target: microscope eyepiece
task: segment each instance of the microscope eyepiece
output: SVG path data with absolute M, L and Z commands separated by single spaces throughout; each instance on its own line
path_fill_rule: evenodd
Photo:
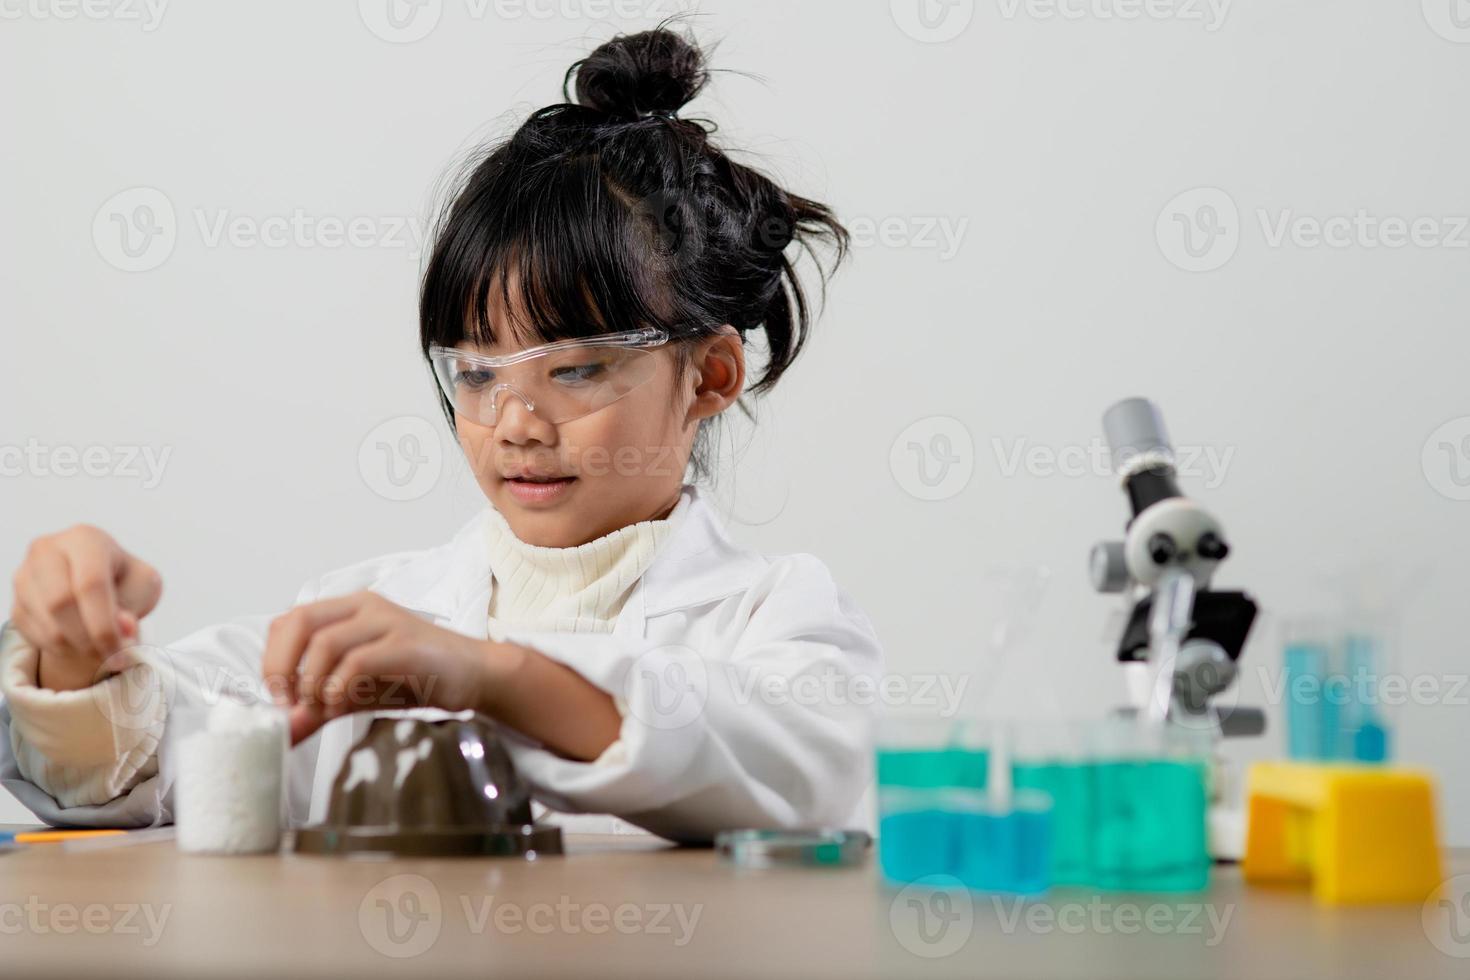
M 1160 413 L 1155 405 L 1147 399 L 1135 397 L 1118 401 L 1103 414 L 1103 425 L 1114 470 L 1121 478 L 1135 516 L 1161 500 L 1182 496 L 1175 478 L 1174 454 Z
M 1110 447 L 1113 465 L 1116 472 L 1124 475 L 1142 459 L 1154 460 L 1173 471 L 1173 450 L 1160 412 L 1151 401 L 1140 396 L 1121 400 L 1110 407 L 1103 415 L 1104 434 Z

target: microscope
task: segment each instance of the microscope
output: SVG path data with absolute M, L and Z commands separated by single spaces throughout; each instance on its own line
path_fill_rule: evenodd
M 1262 734 L 1266 725 L 1262 710 L 1213 703 L 1237 678 L 1237 663 L 1258 610 L 1255 602 L 1244 592 L 1212 589 L 1213 575 L 1231 550 L 1219 519 L 1179 490 L 1173 449 L 1157 407 L 1145 398 L 1129 398 L 1112 405 L 1102 419 L 1113 466 L 1132 509 L 1123 540 L 1095 544 L 1090 557 L 1091 578 L 1098 592 L 1124 594 L 1132 606 L 1115 653 L 1124 666 L 1131 704 L 1122 711 L 1148 723 L 1204 730 L 1215 738 Z M 1216 759 L 1211 818 L 1212 850 L 1217 857 L 1234 857 L 1243 846 L 1244 820 L 1238 803 L 1232 806 L 1225 801 L 1240 797 L 1237 774 L 1223 759 Z

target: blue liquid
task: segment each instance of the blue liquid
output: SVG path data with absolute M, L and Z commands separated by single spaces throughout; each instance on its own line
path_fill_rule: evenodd
M 1287 755 L 1294 760 L 1384 762 L 1389 758 L 1390 735 L 1377 710 L 1379 657 L 1372 638 L 1350 634 L 1340 657 L 1323 644 L 1308 642 L 1289 644 L 1283 653 L 1287 688 Z
M 938 809 L 925 809 L 884 815 L 879 822 L 879 852 L 880 866 L 885 878 L 892 882 L 906 883 L 934 874 L 954 875 L 956 866 L 952 815 Z
M 981 891 L 1035 894 L 1045 891 L 1051 881 L 1051 823 L 1049 813 L 1020 810 L 999 815 L 962 811 L 946 811 L 935 808 L 885 814 L 879 825 L 879 861 L 884 878 L 893 883 L 907 883 L 933 875 L 952 876 L 969 889 Z
M 962 813 L 955 815 L 957 842 L 955 874 L 968 888 L 982 891 L 1033 894 L 1044 892 L 1051 883 L 1051 848 L 1052 834 L 1050 812 L 1018 811 L 1001 815 Z
M 1303 760 L 1318 760 L 1326 757 L 1327 747 L 1324 743 L 1324 733 L 1327 729 L 1323 710 L 1325 695 L 1322 684 L 1325 672 L 1327 652 L 1319 646 L 1308 644 L 1288 645 L 1284 653 L 1285 680 L 1288 697 L 1287 708 L 1287 749 L 1289 758 Z
M 1345 733 L 1344 756 L 1359 762 L 1384 762 L 1388 755 L 1388 732 L 1377 716 L 1381 662 L 1377 646 L 1372 637 L 1360 634 L 1350 634 L 1346 641 L 1346 661 L 1353 697 L 1344 713 Z
M 1354 757 L 1360 762 L 1385 762 L 1388 758 L 1388 733 L 1384 727 L 1373 722 L 1367 722 L 1354 733 Z

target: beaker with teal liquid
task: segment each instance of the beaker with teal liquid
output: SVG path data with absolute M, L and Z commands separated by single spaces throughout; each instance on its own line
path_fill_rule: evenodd
M 1211 863 L 1208 847 L 1208 743 L 1202 739 L 1193 746 L 1191 737 L 1174 732 L 1128 736 L 1101 751 L 1095 765 L 1095 822 L 1092 862 L 1093 883 L 1101 889 L 1134 891 L 1192 891 L 1207 888 Z
M 1088 754 L 1088 726 L 1080 723 L 1018 723 L 1014 737 L 1013 784 L 1017 791 L 1032 790 L 1047 794 L 1052 800 L 1052 878 L 1056 885 L 1086 885 L 1091 883 L 1092 832 L 1095 821 L 1095 775 Z
M 1168 725 L 1151 726 L 1137 719 L 1112 719 L 1086 722 L 1024 724 L 1017 726 L 1014 786 L 1045 792 L 1052 798 L 1052 877 L 1056 884 L 1124 891 L 1190 891 L 1207 887 L 1211 862 L 1208 851 L 1208 775 L 1212 742 L 1209 733 Z

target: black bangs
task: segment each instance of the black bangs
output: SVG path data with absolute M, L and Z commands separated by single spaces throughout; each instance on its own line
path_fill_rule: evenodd
M 595 148 L 568 155 L 528 159 L 524 133 L 492 152 L 470 176 L 436 229 L 436 244 L 424 274 L 421 297 L 421 340 L 425 351 L 432 344 L 518 347 L 658 325 L 667 326 L 668 303 L 659 297 L 657 269 L 651 266 L 648 237 L 638 210 L 608 185 Z

